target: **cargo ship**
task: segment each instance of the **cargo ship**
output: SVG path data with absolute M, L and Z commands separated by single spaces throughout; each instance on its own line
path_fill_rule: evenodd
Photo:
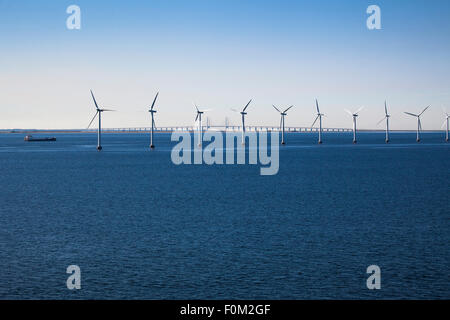
M 34 137 L 30 135 L 27 135 L 24 139 L 24 141 L 31 142 L 45 142 L 56 141 L 56 139 L 55 137 L 37 138 Z

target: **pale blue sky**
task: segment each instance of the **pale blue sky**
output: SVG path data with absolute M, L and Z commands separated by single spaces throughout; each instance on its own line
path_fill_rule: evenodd
M 361 128 L 377 128 L 376 124 L 383 116 L 383 105 L 386 98 L 391 109 L 393 129 L 415 129 L 415 119 L 402 115 L 403 111 L 417 112 L 431 103 L 432 109 L 423 116 L 424 129 L 439 129 L 443 121 L 442 106 L 450 109 L 450 0 L 420 1 L 366 1 L 362 0 L 276 1 L 250 0 L 132 1 L 62 1 L 0 0 L 0 128 L 85 128 L 95 112 L 88 89 L 93 89 L 99 104 L 115 108 L 121 112 L 105 114 L 104 127 L 150 126 L 149 116 L 146 111 L 156 91 L 160 91 L 157 125 L 191 125 L 195 117 L 193 101 L 213 110 L 209 115 L 213 123 L 223 123 L 226 116 L 237 124 L 240 118 L 228 108 L 238 108 L 253 97 L 254 103 L 249 110 L 248 123 L 256 125 L 277 125 L 280 119 L 270 105 L 296 105 L 286 120 L 287 125 L 310 126 L 314 118 L 314 99 L 318 97 L 323 112 L 329 116 L 323 121 L 325 127 L 351 127 L 351 119 L 343 110 L 366 106 L 359 119 Z M 366 8 L 373 3 L 381 7 L 383 29 L 370 31 L 366 27 Z M 74 32 L 66 28 L 66 9 L 71 3 L 81 7 L 82 29 Z

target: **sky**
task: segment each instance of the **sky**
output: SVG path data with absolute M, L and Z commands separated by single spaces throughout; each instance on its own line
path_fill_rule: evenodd
M 324 127 L 351 127 L 351 118 L 343 109 L 355 110 L 364 105 L 358 121 L 360 129 L 383 129 L 376 123 L 384 117 L 384 100 L 389 104 L 392 129 L 416 129 L 416 120 L 402 111 L 417 113 L 431 104 L 422 121 L 424 129 L 439 129 L 444 120 L 443 107 L 450 113 L 450 0 L 370 0 L 296 0 L 151 0 L 147 1 L 55 0 L 0 0 L 0 129 L 24 128 L 47 129 L 86 128 L 95 112 L 89 90 L 92 89 L 100 105 L 119 110 L 102 116 L 103 127 L 150 127 L 150 116 L 147 111 L 157 91 L 161 93 L 157 106 L 156 126 L 194 125 L 195 115 L 194 103 L 211 111 L 207 114 L 212 124 L 222 125 L 227 117 L 238 126 L 241 117 L 229 108 L 241 108 L 253 98 L 246 121 L 248 125 L 279 125 L 279 117 L 271 104 L 284 108 L 295 105 L 286 118 L 286 126 L 311 126 L 314 119 L 316 97 L 325 115 Z M 381 10 L 381 30 L 369 30 L 366 25 L 368 5 L 378 5 Z M 81 30 L 68 30 L 66 8 L 77 4 L 81 10 Z

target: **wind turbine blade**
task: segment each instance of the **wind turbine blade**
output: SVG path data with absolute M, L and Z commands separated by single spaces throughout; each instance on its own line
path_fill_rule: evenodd
M 280 127 L 279 127 L 281 131 L 282 125 L 282 123 L 283 119 L 281 115 L 280 122 Z
M 199 110 L 196 104 L 194 102 L 195 109 L 196 107 L 197 112 L 199 112 Z
M 385 100 L 385 112 L 386 116 L 388 116 L 387 103 Z
M 111 112 L 118 112 L 116 110 L 108 109 L 103 109 L 99 110 L 101 111 L 104 112 L 102 111 Z
M 349 109 L 344 109 L 346 113 L 347 112 L 349 115 L 353 116 L 353 113 L 348 110 Z
M 441 129 L 445 127 L 447 123 L 447 118 L 443 123 L 441 127 Z
M 244 113 L 252 101 L 252 98 L 248 103 L 243 110 Z
M 89 124 L 87 128 L 88 129 L 89 129 L 96 117 L 98 115 L 99 111 L 97 111 Z
M 154 118 L 153 121 L 152 121 L 154 129 L 156 129 L 156 124 Z
M 317 115 L 317 116 L 314 121 L 312 125 L 311 124 L 311 128 L 313 128 L 320 116 L 321 115 Z
M 90 90 L 91 94 L 92 97 L 97 110 L 99 109 L 98 105 L 95 98 L 93 93 L 92 90 Z
M 419 129 L 422 130 L 422 127 L 420 118 L 418 118 L 419 125 Z
M 318 101 L 316 98 L 316 108 L 319 115 L 320 113 Z
M 195 121 L 196 123 L 199 117 L 199 113 L 197 113 L 197 115 L 195 119 Z
M 290 110 L 290 109 L 294 107 L 293 105 L 291 106 L 284 111 L 283 113 L 285 113 Z
M 230 108 L 231 111 L 239 113 L 239 111 L 233 108 Z
M 159 92 L 158 92 L 155 97 L 151 107 L 151 109 L 152 111 L 154 107 L 156 102 L 159 95 Z
M 277 107 L 273 105 L 273 106 L 277 112 L 278 111 L 280 114 L 281 112 Z
M 418 115 L 421 116 L 428 108 L 429 110 L 430 106 L 428 106 Z
M 362 107 L 358 109 L 354 114 L 358 115 L 358 113 L 362 111 L 364 108 L 365 107 Z
M 384 118 L 377 123 L 377 125 L 381 124 L 386 118 L 387 117 Z
M 418 117 L 418 115 L 407 112 L 403 112 L 406 114 L 411 116 Z

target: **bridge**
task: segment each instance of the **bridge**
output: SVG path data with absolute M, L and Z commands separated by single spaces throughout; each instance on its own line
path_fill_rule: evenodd
M 197 126 L 166 126 L 155 128 L 155 132 L 191 132 L 199 130 Z M 128 128 L 105 128 L 101 130 L 107 132 L 130 132 L 135 133 L 140 132 L 144 132 L 146 133 L 151 131 L 151 127 L 132 127 Z M 204 131 L 209 130 L 213 131 L 232 132 L 242 132 L 242 126 L 204 126 L 203 129 Z M 281 128 L 274 126 L 246 126 L 246 132 L 281 132 Z M 285 127 L 285 132 L 301 132 L 305 133 L 308 132 L 318 132 L 320 128 L 302 127 Z M 352 129 L 344 128 L 323 128 L 322 131 L 325 132 L 352 132 Z M 94 128 L 92 129 L 84 130 L 89 132 L 90 131 L 95 132 L 98 130 Z

